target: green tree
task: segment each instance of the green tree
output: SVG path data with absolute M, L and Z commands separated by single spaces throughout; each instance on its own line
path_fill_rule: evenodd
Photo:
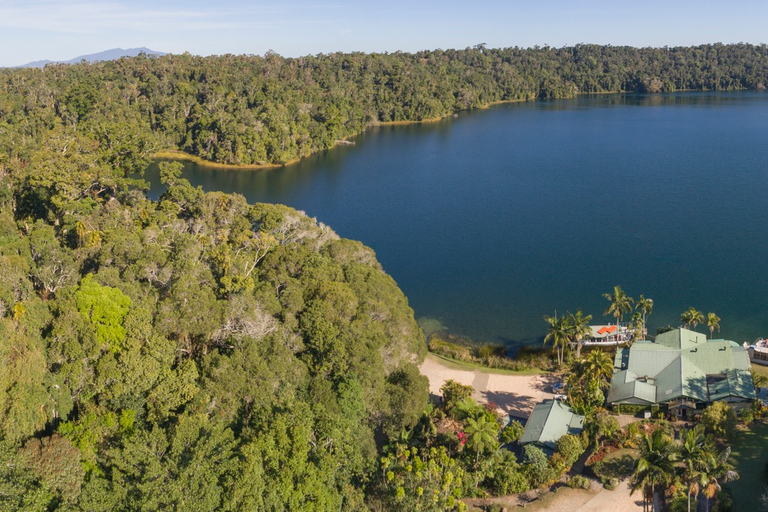
M 700 323 L 704 321 L 704 316 L 702 312 L 697 310 L 692 306 L 681 315 L 681 323 L 687 328 L 695 328 Z
M 592 319 L 592 315 L 588 315 L 584 316 L 581 309 L 578 309 L 576 314 L 569 313 L 569 326 L 570 330 L 569 335 L 576 344 L 576 358 L 581 359 L 581 348 L 583 339 L 591 334 L 591 330 L 590 323 Z
M 646 298 L 641 294 L 636 304 L 635 309 L 641 313 L 642 315 L 643 332 L 644 336 L 647 336 L 647 318 L 652 312 L 654 305 L 654 301 L 650 298 Z
M 93 275 L 89 274 L 81 281 L 80 286 L 75 295 L 77 308 L 81 315 L 88 320 L 94 327 L 98 341 L 104 347 L 114 352 L 120 351 L 123 347 L 126 335 L 126 330 L 123 324 L 124 319 L 130 309 L 132 302 L 130 298 L 123 293 L 119 289 L 101 285 L 95 281 Z
M 442 403 L 446 413 L 451 414 L 458 404 L 467 399 L 471 398 L 474 391 L 472 386 L 462 384 L 451 379 L 449 379 L 441 386 L 440 390 L 442 397 Z
M 632 311 L 632 305 L 635 300 L 628 296 L 618 285 L 614 287 L 614 294 L 608 293 L 603 294 L 603 297 L 610 302 L 609 306 L 603 313 L 603 315 L 613 315 L 616 319 L 616 324 L 619 325 L 622 320 L 624 315 Z
M 713 312 L 709 312 L 707 315 L 707 325 L 710 331 L 710 338 L 712 338 L 715 328 L 720 332 L 720 323 L 719 323 L 721 319 Z
M 551 342 L 557 357 L 558 366 L 562 365 L 565 351 L 568 347 L 571 331 L 569 317 L 563 316 L 558 318 L 556 312 L 554 316 L 545 316 L 544 319 L 549 325 L 548 331 L 544 338 L 544 346 Z
M 466 424 L 465 431 L 467 435 L 467 446 L 476 451 L 476 464 L 478 463 L 480 454 L 482 452 L 495 450 L 498 446 L 498 440 L 499 426 L 497 422 L 490 420 L 484 415 L 476 419 L 470 418 L 466 418 Z
M 657 491 L 663 490 L 673 481 L 676 457 L 674 441 L 665 434 L 661 429 L 657 429 L 651 434 L 644 434 L 640 449 L 640 456 L 630 482 L 632 494 L 638 489 L 642 491 L 644 500 L 644 509 L 649 498 L 652 505 L 652 512 L 655 512 L 655 496 Z
M 731 436 L 737 424 L 737 415 L 733 408 L 723 401 L 718 401 L 713 403 L 704 410 L 701 417 L 701 423 L 707 431 L 713 434 L 717 437 L 723 438 L 727 438 Z
M 691 510 L 691 494 L 697 494 L 699 490 L 707 481 L 707 472 L 712 455 L 711 448 L 707 443 L 703 425 L 699 424 L 693 428 L 687 430 L 682 433 L 682 443 L 679 450 L 679 459 L 682 464 L 682 478 L 687 487 L 687 498 L 688 512 Z

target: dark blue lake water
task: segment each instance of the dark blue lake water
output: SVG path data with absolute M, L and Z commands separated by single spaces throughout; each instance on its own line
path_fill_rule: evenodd
M 432 124 L 374 128 L 356 139 L 356 146 L 343 146 L 284 168 L 254 171 L 223 171 L 187 164 L 184 176 L 204 189 L 241 193 L 251 202 L 283 203 L 303 211 L 334 228 L 343 237 L 360 240 L 374 249 L 385 270 L 396 279 L 418 316 L 438 319 L 450 331 L 484 341 L 532 343 L 547 330 L 542 316 L 581 308 L 600 322 L 607 302 L 601 295 L 619 284 L 632 297 L 642 294 L 655 300 L 648 331 L 668 324 L 679 325 L 680 314 L 690 306 L 720 315 L 723 337 L 742 342 L 768 333 L 768 93 L 745 92 L 638 96 L 614 95 L 503 105 Z M 150 168 L 147 179 L 157 184 L 157 169 Z

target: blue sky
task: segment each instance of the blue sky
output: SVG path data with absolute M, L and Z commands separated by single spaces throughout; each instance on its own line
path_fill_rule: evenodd
M 522 1 L 388 0 L 377 2 L 343 0 L 313 1 L 282 0 L 242 1 L 235 0 L 183 1 L 109 0 L 0 0 L 0 66 L 16 65 L 42 59 L 63 60 L 116 47 L 147 47 L 159 51 L 205 55 L 229 53 L 242 54 L 262 54 L 271 49 L 286 57 L 340 51 L 384 51 L 461 48 L 481 43 L 494 47 L 548 45 L 557 47 L 579 43 L 643 46 L 686 46 L 711 42 L 768 43 L 768 1 L 740 1 L 726 2 L 677 0 L 634 2 L 595 0 L 532 0 Z

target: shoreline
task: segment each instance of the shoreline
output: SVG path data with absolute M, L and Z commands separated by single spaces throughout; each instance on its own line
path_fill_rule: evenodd
M 364 130 L 351 134 L 344 139 L 337 141 L 331 148 L 314 152 L 281 164 L 229 164 L 210 161 L 198 156 L 175 149 L 164 149 L 153 154 L 151 158 L 161 160 L 167 160 L 188 161 L 211 168 L 225 170 L 240 170 L 247 171 L 273 169 L 293 165 L 312 155 L 342 146 L 352 145 L 349 140 L 362 134 L 374 127 L 397 126 L 403 126 L 419 124 L 431 124 L 440 122 L 457 116 L 458 112 L 437 117 L 420 120 L 411 120 L 376 122 L 368 124 Z M 494 106 L 509 103 L 519 103 L 533 100 L 527 99 L 515 99 L 511 100 L 498 100 L 476 108 L 478 110 L 486 110 Z M 471 109 L 459 111 L 464 112 Z
M 272 169 L 291 166 L 315 154 L 342 146 L 353 145 L 349 139 L 362 135 L 372 127 L 397 126 L 405 126 L 419 124 L 431 124 L 457 117 L 459 112 L 466 112 L 472 110 L 487 110 L 495 106 L 536 101 L 537 97 L 530 98 L 499 100 L 493 101 L 472 109 L 464 109 L 437 117 L 420 120 L 405 120 L 399 121 L 373 122 L 369 124 L 361 131 L 349 134 L 346 138 L 337 141 L 329 148 L 313 152 L 291 160 L 282 164 L 230 164 L 215 162 L 175 149 L 167 149 L 161 150 L 152 155 L 153 159 L 190 161 L 208 167 L 225 170 L 242 170 L 246 171 Z M 632 91 L 579 92 L 570 98 L 560 98 L 563 99 L 573 99 L 583 96 L 621 94 L 671 94 L 697 92 L 714 92 L 701 90 L 689 90 L 685 89 L 668 93 L 639 93 Z M 740 91 L 749 89 L 734 89 Z

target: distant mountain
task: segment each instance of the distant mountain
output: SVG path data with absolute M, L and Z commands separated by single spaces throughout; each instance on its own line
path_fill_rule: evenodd
M 79 56 L 67 61 L 59 61 L 43 60 L 31 62 L 17 67 L 27 68 L 30 67 L 43 67 L 47 64 L 55 62 L 57 63 L 74 64 L 78 63 L 84 60 L 90 63 L 94 62 L 114 60 L 123 57 L 134 57 L 143 52 L 149 55 L 161 56 L 166 55 L 166 53 L 155 51 L 144 47 L 127 49 L 117 48 L 104 51 L 97 53 Z

